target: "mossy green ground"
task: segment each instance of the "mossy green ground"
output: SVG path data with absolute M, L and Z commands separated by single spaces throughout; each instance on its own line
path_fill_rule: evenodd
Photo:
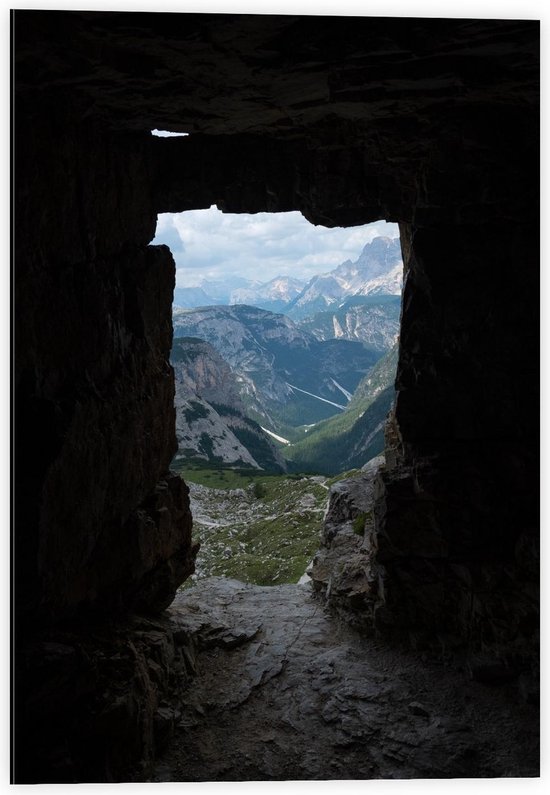
M 259 476 L 252 470 L 245 474 L 240 470 L 228 468 L 208 468 L 203 465 L 197 464 L 182 464 L 178 462 L 174 462 L 171 468 L 179 474 L 188 484 L 193 483 L 205 486 L 209 488 L 226 490 L 231 489 L 246 488 L 249 484 L 255 482 Z
M 323 476 L 295 476 L 239 473 L 231 470 L 211 470 L 195 468 L 183 468 L 180 472 L 190 487 L 194 523 L 192 536 L 202 544 L 197 559 L 197 573 L 185 585 L 190 585 L 195 579 L 210 576 L 225 576 L 260 585 L 270 585 L 298 582 L 318 547 L 322 519 L 328 496 L 328 483 Z

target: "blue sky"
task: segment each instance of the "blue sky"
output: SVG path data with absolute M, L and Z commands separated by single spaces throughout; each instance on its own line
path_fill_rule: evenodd
M 365 244 L 378 236 L 398 237 L 398 226 L 381 221 L 360 227 L 330 229 L 311 225 L 298 211 L 286 213 L 224 214 L 214 206 L 207 210 L 195 210 L 177 214 L 166 213 L 158 216 L 156 235 L 153 244 L 163 243 L 169 246 L 177 264 L 177 286 L 194 286 L 202 280 L 224 280 L 236 275 L 264 283 L 279 275 L 289 275 L 306 281 L 315 275 L 331 270 L 347 259 L 356 260 Z

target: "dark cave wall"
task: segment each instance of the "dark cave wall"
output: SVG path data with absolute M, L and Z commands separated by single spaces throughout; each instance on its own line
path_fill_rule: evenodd
M 538 637 L 538 501 L 534 494 L 538 463 L 538 238 L 519 223 L 401 230 L 406 268 L 396 400 L 389 434 L 394 451 L 381 477 L 378 506 L 378 561 L 384 568 L 385 598 L 377 617 L 379 628 L 421 643 L 436 636 L 447 650 L 464 643 L 520 669 L 536 656 Z M 442 268 L 441 249 L 448 251 Z
M 140 599 L 140 581 L 157 567 L 174 569 L 172 583 L 165 570 L 157 595 L 148 583 L 151 609 L 170 600 L 178 576 L 190 572 L 190 520 L 184 487 L 170 485 L 170 498 L 159 502 L 157 484 L 164 483 L 175 448 L 172 371 L 168 359 L 172 336 L 170 313 L 175 267 L 168 249 L 146 246 L 154 235 L 156 215 L 151 205 L 143 147 L 90 124 L 77 124 L 67 111 L 49 115 L 50 108 L 33 107 L 29 114 L 34 124 L 21 125 L 15 148 L 18 185 L 15 289 L 16 395 L 17 579 L 17 607 L 24 621 L 53 621 L 71 616 L 77 608 L 127 609 Z
M 99 125 L 74 118 L 73 109 L 60 98 L 44 105 L 37 101 L 17 106 L 18 134 L 15 143 L 17 185 L 15 255 L 15 470 L 14 603 L 15 607 L 13 781 L 19 783 L 130 781 L 147 776 L 150 764 L 173 730 L 175 711 L 165 699 L 180 687 L 189 670 L 168 625 L 132 617 L 160 612 L 172 601 L 176 588 L 195 568 L 187 486 L 168 469 L 176 447 L 173 400 L 174 384 L 169 358 L 172 338 L 171 305 L 176 270 L 168 248 L 147 246 L 155 233 L 156 214 L 152 205 L 144 137 L 112 133 Z

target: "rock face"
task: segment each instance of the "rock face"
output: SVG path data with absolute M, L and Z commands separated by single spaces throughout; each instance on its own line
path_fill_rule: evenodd
M 176 432 L 178 443 L 176 462 L 192 459 L 198 459 L 216 464 L 225 463 L 275 471 L 284 471 L 285 465 L 282 458 L 260 426 L 245 415 L 245 408 L 240 396 L 236 377 L 229 366 L 207 342 L 193 338 L 179 338 L 174 341 L 171 354 L 175 375 Z
M 34 185 L 28 212 L 43 220 L 43 214 L 34 202 L 46 204 L 57 183 L 61 194 L 73 189 L 74 207 L 58 207 L 61 218 L 53 222 L 39 221 L 32 237 L 21 236 L 17 243 L 18 271 L 16 330 L 18 349 L 16 366 L 17 434 L 16 480 L 19 530 L 17 537 L 21 568 L 16 579 L 17 607 L 22 619 L 31 623 L 72 617 L 80 607 L 89 610 L 126 606 L 128 595 L 138 588 L 138 579 L 174 556 L 186 555 L 190 549 L 191 518 L 180 486 L 171 488 L 172 499 L 156 509 L 157 490 L 166 488 L 169 464 L 176 449 L 173 400 L 174 378 L 168 359 L 172 338 L 170 315 L 175 266 L 167 248 L 146 247 L 147 232 L 132 230 L 142 241 L 141 249 L 97 224 L 110 222 L 95 181 L 117 179 L 108 159 L 102 167 L 90 157 L 87 178 L 48 173 L 54 165 L 33 160 L 19 165 L 19 179 Z M 75 240 L 79 224 L 89 229 L 94 240 Z M 79 147 L 62 132 L 57 146 Z M 164 538 L 152 529 L 159 524 L 157 510 L 161 510 Z M 61 241 L 50 237 L 52 224 L 61 235 L 66 234 Z M 77 209 L 81 204 L 89 215 L 79 220 Z M 126 577 L 121 580 L 119 560 L 124 559 Z M 118 150 L 113 144 L 109 156 L 116 159 Z M 142 219 L 138 204 L 134 224 Z M 144 518 L 151 506 L 151 520 Z
M 314 588 L 322 594 L 329 607 L 343 615 L 346 622 L 356 626 L 368 634 L 372 634 L 375 624 L 375 612 L 383 598 L 382 572 L 377 565 L 374 505 L 374 483 L 379 470 L 385 463 L 384 457 L 380 456 L 368 462 L 361 474 L 335 483 L 331 488 L 321 539 L 321 546 L 313 561 L 310 575 Z
M 43 632 L 15 658 L 20 680 L 23 672 L 33 672 L 27 679 L 24 697 L 33 708 L 22 716 L 16 727 L 16 750 L 23 758 L 19 766 L 21 783 L 60 783 L 141 781 L 149 775 L 154 758 L 166 748 L 181 717 L 178 707 L 180 692 L 195 671 L 196 642 L 182 631 L 175 631 L 165 618 L 133 617 L 101 625 L 74 627 Z
M 225 403 L 228 407 L 240 412 L 244 408 L 240 397 L 238 384 L 235 376 L 227 362 L 223 359 L 209 343 L 198 338 L 190 337 L 181 337 L 173 340 L 171 355 L 171 362 L 174 368 L 176 382 L 179 382 L 186 396 L 199 396 L 208 402 L 218 404 Z
M 501 252 L 496 289 L 486 264 L 490 257 L 485 240 L 477 237 L 477 250 L 471 252 L 469 243 L 457 242 L 445 265 L 454 276 L 454 307 L 442 309 L 442 283 L 436 251 L 442 232 L 424 230 L 404 236 L 406 280 L 396 388 L 396 406 L 386 439 L 388 468 L 380 478 L 376 512 L 379 561 L 385 568 L 387 612 L 379 617 L 387 627 L 425 635 L 446 632 L 484 649 L 491 649 L 498 658 L 513 658 L 520 669 L 531 660 L 538 641 L 538 589 L 532 577 L 538 569 L 538 511 L 530 496 L 536 451 L 531 431 L 534 414 L 523 401 L 534 400 L 535 379 L 531 354 L 537 347 L 529 332 L 516 337 L 517 305 L 526 306 L 535 287 L 527 273 L 527 283 L 517 284 L 512 258 L 519 231 L 513 226 L 501 232 L 501 243 L 510 248 Z M 511 359 L 519 363 L 512 387 L 504 364 Z M 431 326 L 424 321 L 428 315 L 434 320 Z M 510 314 L 506 321 L 503 315 L 506 306 Z M 462 318 L 468 318 L 467 332 Z
M 402 286 L 402 261 L 399 240 L 385 237 L 378 237 L 365 246 L 356 262 L 346 261 L 330 272 L 313 277 L 288 308 L 288 314 L 294 319 L 300 319 L 341 304 L 346 298 L 357 295 L 400 295 Z
M 316 314 L 311 318 L 301 322 L 300 327 L 309 331 L 318 339 L 345 339 L 363 342 L 369 348 L 385 354 L 396 342 L 399 332 L 400 310 L 400 297 L 383 296 L 371 298 L 353 298 L 346 301 L 333 311 L 327 310 Z
M 164 504 L 158 502 L 175 448 L 172 373 L 168 361 L 174 265 L 166 248 L 151 247 L 157 213 L 211 206 L 234 212 L 299 210 L 314 224 L 353 225 L 383 218 L 400 222 L 405 276 L 395 413 L 389 432 L 376 519 L 387 609 L 380 630 L 450 633 L 475 646 L 519 657 L 528 668 L 537 655 L 538 609 L 538 245 L 538 23 L 530 21 L 377 19 L 16 11 L 14 17 L 15 141 L 15 434 L 15 570 L 18 652 L 33 644 L 38 631 L 74 619 L 83 629 L 107 605 L 128 611 L 140 604 L 159 609 L 191 560 L 190 517 L 175 486 Z M 18 671 L 17 719 L 32 715 L 37 663 Z M 23 731 L 15 779 L 32 780 L 29 755 L 52 756 Z M 65 670 L 62 656 L 47 676 L 51 693 L 63 693 L 56 672 Z M 153 138 L 153 127 L 192 133 L 186 138 Z M 135 759 L 152 748 L 146 731 L 130 752 Z M 46 778 L 65 781 L 68 769 L 63 757 Z M 58 698 L 42 706 L 54 724 Z M 70 772 L 80 781 L 88 769 L 81 761 Z M 176 559 L 171 576 L 155 575 Z M 92 779 L 107 775 L 99 760 Z

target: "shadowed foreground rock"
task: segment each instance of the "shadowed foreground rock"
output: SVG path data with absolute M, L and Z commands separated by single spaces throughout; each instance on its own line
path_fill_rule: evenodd
M 308 585 L 261 587 L 213 577 L 178 595 L 169 612 L 173 637 L 195 642 L 195 679 L 183 695 L 182 716 L 168 752 L 157 766 L 153 781 L 203 781 L 538 776 L 538 720 L 536 708 L 528 704 L 518 705 L 515 691 L 504 684 L 496 689 L 473 680 L 456 668 L 361 637 L 328 616 Z
M 376 538 L 374 522 L 374 506 L 375 482 L 379 469 L 385 464 L 384 456 L 378 456 L 367 463 L 358 475 L 339 481 L 331 486 L 321 537 L 320 547 L 314 558 L 309 573 L 314 589 L 321 594 L 330 609 L 341 616 L 344 621 L 371 635 L 375 625 L 375 612 L 383 600 L 383 587 L 380 568 L 376 563 Z

